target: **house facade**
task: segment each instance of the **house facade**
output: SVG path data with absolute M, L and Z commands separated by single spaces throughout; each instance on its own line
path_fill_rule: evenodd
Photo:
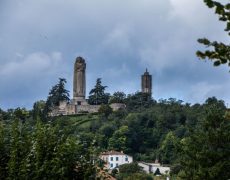
M 124 164 L 128 164 L 133 162 L 133 157 L 123 153 L 121 150 L 121 152 L 115 151 L 109 151 L 101 153 L 100 158 L 101 159 L 105 162 L 105 167 L 108 169 L 112 169 L 116 168 L 121 165 Z

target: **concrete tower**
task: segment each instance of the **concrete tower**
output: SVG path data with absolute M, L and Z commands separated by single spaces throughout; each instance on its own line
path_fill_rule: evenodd
M 83 104 L 81 103 L 84 102 L 85 102 L 86 86 L 86 79 L 85 75 L 86 65 L 85 60 L 81 57 L 77 57 L 74 65 L 74 69 L 73 86 L 73 100 L 79 105 Z
M 151 97 L 152 93 L 152 74 L 151 76 L 146 68 L 146 72 L 141 76 L 141 81 L 142 79 L 141 83 L 142 89 L 142 93 L 146 93 L 150 94 Z

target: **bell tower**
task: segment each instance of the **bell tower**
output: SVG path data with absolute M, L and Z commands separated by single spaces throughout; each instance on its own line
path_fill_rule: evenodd
M 141 81 L 142 93 L 148 93 L 151 97 L 152 93 L 152 75 L 150 75 L 146 67 L 146 71 L 141 77 Z

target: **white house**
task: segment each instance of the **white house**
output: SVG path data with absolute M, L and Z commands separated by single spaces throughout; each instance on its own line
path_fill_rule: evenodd
M 113 169 L 123 164 L 125 164 L 132 163 L 133 161 L 133 157 L 128 155 L 124 154 L 122 150 L 121 152 L 115 151 L 108 151 L 106 152 L 102 152 L 100 156 L 100 160 L 101 159 L 106 163 L 105 165 L 107 169 Z
M 138 162 L 138 165 L 141 166 L 146 173 L 155 173 L 156 169 L 159 168 L 161 174 L 169 174 L 170 170 L 170 167 L 162 166 L 161 167 L 160 163 L 150 163 L 142 162 Z

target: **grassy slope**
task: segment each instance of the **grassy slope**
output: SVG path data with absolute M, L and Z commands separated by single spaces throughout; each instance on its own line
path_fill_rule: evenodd
M 56 120 L 60 122 L 63 126 L 70 125 L 72 126 L 84 128 L 89 126 L 91 121 L 99 120 L 98 119 L 98 115 L 94 114 L 82 114 L 78 115 L 62 116 L 57 117 L 57 119 Z

